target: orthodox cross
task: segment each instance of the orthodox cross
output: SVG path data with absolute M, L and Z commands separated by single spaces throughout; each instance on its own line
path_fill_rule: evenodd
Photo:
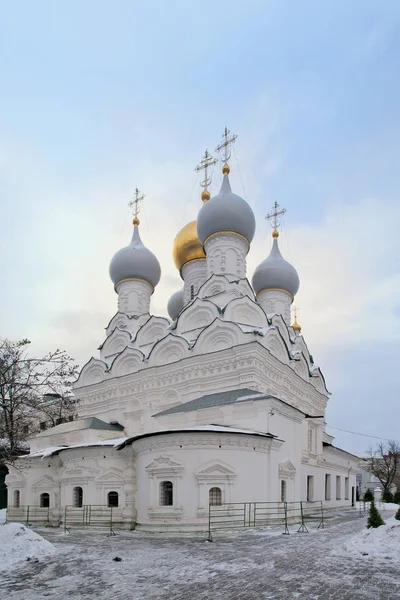
M 138 189 L 136 187 L 135 192 L 133 199 L 128 203 L 128 205 L 133 211 L 134 218 L 133 220 L 133 224 L 138 226 L 140 222 L 138 218 L 138 215 L 140 211 L 140 204 L 143 200 L 145 196 L 145 195 L 140 193 Z
M 276 238 L 279 236 L 277 229 L 281 223 L 278 221 L 278 217 L 283 215 L 286 211 L 286 209 L 281 209 L 279 212 L 279 204 L 275 201 L 273 208 L 273 209 L 265 218 L 268 220 L 272 220 L 273 230 L 273 237 Z
M 216 152 L 221 153 L 223 150 L 223 156 L 222 158 L 224 163 L 223 174 L 229 174 L 229 168 L 225 170 L 225 167 L 228 167 L 228 162 L 231 156 L 231 153 L 229 147 L 235 142 L 237 138 L 237 134 L 231 134 L 230 130 L 226 126 L 223 134 L 222 141 L 216 148 Z
M 297 313 L 299 309 L 295 306 L 292 307 L 292 309 L 295 323 L 296 321 L 297 323 Z
M 204 180 L 200 184 L 204 189 L 201 195 L 203 202 L 205 202 L 210 198 L 210 194 L 207 187 L 211 184 L 211 177 L 209 174 L 209 168 L 213 166 L 217 163 L 217 160 L 212 157 L 208 152 L 208 150 L 206 150 L 203 157 L 200 162 L 200 164 L 194 170 L 199 173 L 204 170 Z

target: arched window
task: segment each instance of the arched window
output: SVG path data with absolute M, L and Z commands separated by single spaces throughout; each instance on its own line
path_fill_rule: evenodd
M 20 492 L 19 490 L 15 490 L 14 492 L 13 505 L 15 508 L 19 508 L 20 506 Z
M 285 480 L 281 480 L 281 502 L 286 502 L 286 482 Z
M 222 493 L 220 488 L 218 487 L 212 487 L 209 491 L 209 502 L 210 506 L 220 506 L 222 503 Z
M 118 492 L 114 491 L 110 491 L 108 494 L 107 499 L 108 497 L 108 507 L 118 507 L 119 503 L 119 497 Z
M 49 493 L 42 493 L 40 496 L 40 507 L 43 507 L 48 508 L 50 505 L 50 498 Z
M 73 490 L 73 505 L 76 507 L 82 507 L 83 505 L 83 489 L 80 487 L 75 487 Z
M 165 506 L 172 506 L 173 504 L 173 485 L 171 481 L 164 481 L 160 483 L 160 505 Z

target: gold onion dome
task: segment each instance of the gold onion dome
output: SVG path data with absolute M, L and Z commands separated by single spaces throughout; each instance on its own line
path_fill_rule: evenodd
M 297 321 L 297 317 L 295 317 L 294 323 L 292 325 L 293 330 L 294 330 L 299 333 L 301 332 L 301 327 L 298 323 Z
M 176 267 L 180 271 L 185 264 L 191 261 L 205 259 L 205 255 L 202 244 L 197 235 L 196 221 L 192 221 L 183 227 L 178 233 L 175 238 L 173 246 L 173 257 Z

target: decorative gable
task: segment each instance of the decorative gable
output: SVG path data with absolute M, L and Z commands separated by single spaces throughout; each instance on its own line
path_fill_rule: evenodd
M 289 459 L 279 464 L 279 473 L 280 477 L 287 477 L 291 479 L 295 477 L 296 473 L 296 469 L 292 462 Z
M 233 481 L 236 476 L 236 472 L 234 468 L 228 464 L 218 460 L 213 460 L 197 468 L 195 472 L 196 477 L 199 482 L 206 482 L 210 483 L 214 482 Z
M 146 466 L 145 471 L 152 475 L 160 474 L 164 476 L 171 474 L 176 474 L 183 471 L 184 467 L 179 463 L 175 461 L 168 457 L 162 456 L 160 456 L 154 459 L 150 464 Z

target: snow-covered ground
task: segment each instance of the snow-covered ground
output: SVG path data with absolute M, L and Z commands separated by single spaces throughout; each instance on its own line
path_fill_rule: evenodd
M 317 530 L 315 524 L 309 533 L 294 533 L 287 537 L 272 530 L 262 532 L 249 530 L 215 534 L 213 543 L 207 542 L 204 535 L 162 535 L 123 531 L 110 538 L 104 530 L 72 530 L 68 535 L 58 528 L 39 529 L 40 534 L 54 545 L 58 551 L 36 561 L 22 562 L 0 575 L 0 597 L 9 600 L 75 600 L 258 600 L 400 600 L 400 570 L 395 558 L 389 560 L 382 554 L 369 561 L 358 553 L 344 550 L 345 544 L 353 544 L 365 538 L 367 519 L 354 510 L 337 512 L 327 516 L 326 528 Z M 394 509 L 381 513 L 389 528 L 393 520 Z M 373 535 L 384 536 L 383 531 Z
M 27 561 L 29 559 L 34 559 L 55 553 L 55 546 L 33 531 L 19 523 L 0 524 L 0 571 L 7 570 Z
M 349 553 L 358 556 L 364 557 L 367 559 L 382 558 L 400 562 L 400 521 L 395 519 L 393 515 L 392 517 L 386 519 L 386 524 L 377 528 L 366 529 L 357 535 L 349 539 L 344 545 L 344 550 Z

